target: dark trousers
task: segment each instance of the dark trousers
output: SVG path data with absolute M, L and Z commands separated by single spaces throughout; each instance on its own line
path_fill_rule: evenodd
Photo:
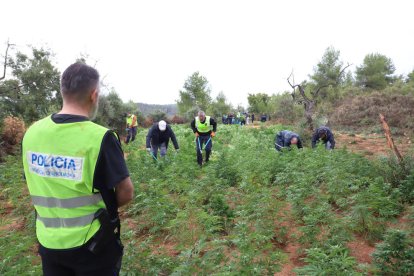
M 123 247 L 120 241 L 116 238 L 114 238 L 103 251 L 98 254 L 91 253 L 87 248 L 89 242 L 79 248 L 63 250 L 56 250 L 44 248 L 42 245 L 39 245 L 39 253 L 41 257 L 44 276 L 73 276 L 71 275 L 84 276 L 96 275 L 103 276 L 112 276 L 119 275 L 119 273 L 121 266 L 123 251 Z
M 133 127 L 129 128 L 126 140 L 126 144 L 128 144 L 131 140 L 131 142 L 134 141 L 137 133 L 137 127 Z
M 205 148 L 206 154 L 206 160 L 204 161 L 208 162 L 209 161 L 209 157 L 211 153 L 212 145 L 212 140 L 210 135 L 205 135 L 207 136 L 201 136 L 197 137 L 196 141 L 197 161 L 199 165 L 202 165 L 203 158 L 202 155 L 202 148 Z M 209 142 L 208 143 L 208 144 L 205 143 Z
M 167 149 L 166 142 L 163 142 L 163 143 L 155 145 L 151 144 L 151 150 L 155 157 L 159 157 L 157 156 L 158 152 L 158 149 L 160 149 L 160 153 L 161 157 L 164 157 L 166 155 L 167 151 Z

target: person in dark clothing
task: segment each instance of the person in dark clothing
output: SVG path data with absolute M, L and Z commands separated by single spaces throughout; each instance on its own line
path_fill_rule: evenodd
M 322 142 L 325 146 L 326 149 L 331 150 L 329 149 L 334 149 L 335 145 L 335 141 L 334 136 L 330 129 L 329 128 L 325 126 L 320 126 L 314 133 L 312 139 L 312 148 L 315 148 L 317 143 L 320 141 L 318 140 L 322 140 Z
M 297 148 L 303 148 L 301 140 L 298 134 L 290 131 L 288 130 L 284 130 L 277 133 L 277 134 L 275 138 L 275 146 L 276 150 L 280 151 L 284 148 L 289 148 L 290 150 L 291 145 L 297 145 Z
M 156 158 L 158 153 L 158 149 L 160 149 L 160 153 L 161 157 L 165 156 L 167 152 L 169 141 L 171 139 L 174 145 L 175 150 L 178 151 L 179 147 L 174 133 L 170 126 L 163 120 L 162 120 L 157 123 L 154 123 L 152 127 L 149 130 L 146 139 L 146 147 L 148 152 L 152 152 L 152 153 Z
M 246 114 L 244 113 L 243 112 L 240 116 L 240 125 L 245 125 L 246 123 Z
M 203 162 L 202 152 L 202 148 L 205 144 L 206 157 L 204 161 L 208 163 L 212 148 L 212 138 L 215 137 L 215 133 L 217 128 L 217 124 L 214 119 L 209 116 L 206 116 L 203 111 L 199 111 L 197 116 L 191 123 L 191 127 L 196 137 L 196 142 L 197 162 L 201 167 Z
M 233 124 L 234 119 L 234 115 L 233 114 L 229 114 L 228 117 L 228 122 L 227 120 L 228 124 Z
M 251 120 L 252 124 L 253 124 L 255 117 L 255 115 L 253 113 L 251 116 Z

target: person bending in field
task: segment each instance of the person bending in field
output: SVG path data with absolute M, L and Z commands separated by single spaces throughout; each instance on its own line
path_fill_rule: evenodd
M 334 136 L 330 129 L 329 128 L 325 126 L 320 126 L 314 133 L 312 139 L 312 148 L 315 148 L 318 142 L 321 140 L 323 144 L 324 144 L 326 149 L 331 150 L 329 149 L 334 149 L 335 145 L 335 141 Z
M 288 130 L 283 130 L 278 133 L 277 134 L 275 138 L 275 147 L 277 151 L 281 151 L 282 149 L 286 148 L 290 149 L 291 145 L 296 145 L 298 149 L 299 148 L 303 148 L 301 139 L 300 138 L 298 134 Z
M 152 153 L 156 158 L 158 153 L 158 149 L 160 149 L 160 153 L 161 157 L 165 156 L 167 152 L 169 141 L 171 139 L 174 145 L 175 150 L 178 151 L 179 147 L 174 133 L 170 126 L 163 120 L 162 120 L 157 123 L 154 123 L 152 127 L 149 130 L 146 139 L 146 145 L 147 151 Z

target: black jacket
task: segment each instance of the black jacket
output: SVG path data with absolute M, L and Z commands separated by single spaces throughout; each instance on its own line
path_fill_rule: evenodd
M 194 133 L 198 132 L 201 137 L 202 136 L 207 136 L 211 135 L 211 131 L 208 132 L 206 133 L 199 133 L 197 130 L 196 126 L 195 125 L 195 119 L 193 119 L 193 121 L 191 123 L 191 127 Z M 215 121 L 211 116 L 210 119 L 210 125 L 213 126 L 213 130 L 212 131 L 215 132 L 216 132 L 217 127 L 217 123 Z M 202 123 L 206 122 L 204 121 L 205 122 L 200 122 Z
M 150 148 L 152 144 L 153 145 L 158 145 L 163 143 L 164 142 L 166 143 L 166 147 L 168 148 L 168 144 L 171 137 L 175 149 L 179 149 L 175 134 L 174 133 L 170 126 L 171 125 L 167 125 L 165 131 L 160 131 L 158 125 L 158 123 L 154 123 L 152 127 L 149 130 L 146 139 L 146 148 Z
M 326 133 L 326 137 L 323 139 L 321 139 L 323 144 L 325 144 L 328 142 L 330 142 L 332 150 L 333 148 L 334 150 L 335 144 L 334 136 L 333 134 L 329 128 L 325 126 L 321 126 L 323 127 L 318 128 L 313 135 L 312 140 L 312 148 L 316 147 L 316 143 L 320 140 L 319 135 L 320 132 L 324 132 Z
M 291 144 L 291 139 L 295 137 L 296 137 L 298 141 L 297 144 L 297 148 L 303 148 L 301 139 L 300 138 L 298 134 L 290 131 L 288 130 L 284 130 L 277 133 L 277 134 L 275 138 L 275 146 L 276 150 L 281 151 L 282 148 L 290 148 Z

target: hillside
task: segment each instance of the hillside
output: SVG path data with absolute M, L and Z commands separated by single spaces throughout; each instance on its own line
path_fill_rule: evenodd
M 152 114 L 158 111 L 164 112 L 169 117 L 171 117 L 177 114 L 178 111 L 177 106 L 176 104 L 169 104 L 163 105 L 153 104 L 137 103 L 139 111 L 145 116 Z
M 379 120 L 379 113 L 383 114 L 396 134 L 403 135 L 405 131 L 413 135 L 414 123 L 412 119 L 414 116 L 414 97 L 411 93 L 406 95 L 399 93 L 386 93 L 374 92 L 374 93 L 359 95 L 350 95 L 344 98 L 342 101 L 338 102 L 334 110 L 330 115 L 330 123 L 336 129 L 346 129 L 359 132 L 363 131 L 378 132 L 382 132 Z

